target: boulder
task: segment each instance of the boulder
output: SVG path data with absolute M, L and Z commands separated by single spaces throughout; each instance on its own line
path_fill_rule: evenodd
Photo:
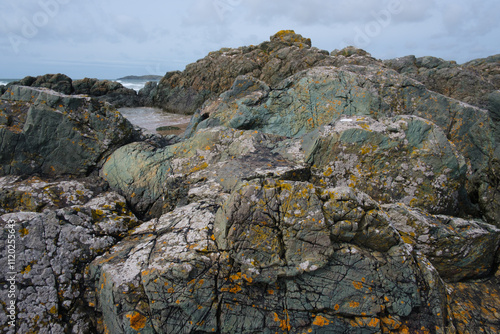
M 88 282 L 94 283 L 99 315 L 106 329 L 114 333 L 138 331 L 146 333 L 201 332 L 236 333 L 310 332 L 314 333 L 335 331 L 373 333 L 398 329 L 402 331 L 431 330 L 437 326 L 445 328 L 444 310 L 435 305 L 419 287 L 424 282 L 418 272 L 418 266 L 408 249 L 391 226 L 388 218 L 376 203 L 367 196 L 348 188 L 318 189 L 306 182 L 265 179 L 241 182 L 221 206 L 207 199 L 189 204 L 139 226 L 132 234 L 91 264 Z M 413 316 L 421 320 L 416 323 L 408 322 Z
M 55 91 L 60 93 L 68 95 L 73 93 L 72 79 L 64 74 L 47 74 L 42 76 L 34 77 L 29 76 L 24 78 L 19 81 L 10 83 L 9 85 L 15 85 L 36 87 L 47 88 Z
M 492 249 L 498 249 L 500 242 L 500 229 L 479 220 L 467 220 L 451 216 L 437 215 L 430 215 L 421 209 L 412 209 L 403 204 L 394 204 L 384 205 L 383 207 L 404 241 L 409 244 L 418 252 L 422 253 L 438 271 L 441 278 L 447 282 L 456 282 L 468 279 L 479 279 L 493 275 L 496 265 L 495 252 L 491 252 Z
M 424 119 L 414 116 L 399 116 L 388 119 L 380 118 L 377 122 L 369 117 L 347 116 L 331 124 L 323 127 L 303 137 L 303 145 L 306 161 L 312 165 L 313 182 L 325 186 L 346 186 L 365 192 L 381 203 L 392 203 L 401 202 L 413 207 L 420 207 L 431 213 L 444 213 L 456 215 L 463 215 L 467 205 L 464 185 L 467 168 L 464 159 L 438 126 Z
M 470 68 L 473 70 L 478 72 L 490 82 L 494 85 L 496 90 L 500 89 L 500 54 L 496 54 L 498 55 L 493 55 L 485 58 L 472 60 L 464 64 L 463 66 Z
M 152 106 L 159 107 L 172 112 L 188 114 L 193 114 L 206 100 L 216 97 L 231 87 L 235 79 L 240 75 L 248 75 L 260 80 L 271 86 L 277 84 L 287 77 L 302 70 L 319 65 L 335 65 L 335 58 L 330 56 L 328 52 L 312 47 L 310 39 L 305 38 L 291 30 L 284 30 L 270 37 L 270 41 L 264 42 L 256 46 L 243 47 L 235 49 L 226 48 L 209 54 L 195 63 L 188 65 L 184 71 L 168 72 L 159 83 L 152 100 Z
M 83 176 L 87 175 L 99 165 L 100 161 L 118 147 L 132 140 L 135 133 L 133 127 L 117 110 L 110 106 L 84 96 L 69 96 L 51 90 L 13 85 L 1 96 L 2 107 L 0 114 L 6 121 L 0 129 L 1 142 L 0 157 L 1 168 L 0 175 L 14 175 L 38 173 L 44 175 L 72 175 Z
M 305 164 L 287 159 L 275 150 L 283 137 L 266 135 L 255 131 L 239 131 L 232 129 L 216 128 L 202 130 L 188 140 L 163 148 L 159 148 L 147 143 L 133 143 L 116 150 L 109 158 L 101 170 L 101 174 L 109 183 L 112 188 L 118 191 L 126 197 L 136 212 L 147 217 L 158 217 L 180 205 L 186 204 L 192 198 L 197 198 L 197 189 L 215 191 L 214 196 L 221 190 L 229 191 L 242 179 L 260 178 L 269 175 L 286 179 L 307 179 L 310 171 Z
M 85 265 L 102 254 L 128 233 L 126 232 L 137 224 L 137 219 L 126 207 L 125 199 L 114 192 L 92 193 L 87 184 L 76 181 L 48 182 L 41 180 L 33 180 L 29 182 L 8 182 L 7 186 L 2 178 L 2 191 L 6 190 L 12 194 L 24 194 L 23 198 L 35 205 L 28 204 L 23 208 L 7 207 L 8 211 L 21 210 L 0 215 L 0 225 L 3 231 L 0 236 L 0 264 L 5 268 L 0 275 L 0 282 L 7 282 L 9 272 L 15 272 L 16 290 L 16 309 L 17 331 L 8 325 L 6 311 L 0 314 L 2 332 L 7 333 L 81 333 L 92 332 L 96 328 L 95 317 L 92 310 L 84 300 L 85 290 L 84 279 Z M 14 267 L 9 270 L 8 257 L 12 244 L 7 232 L 14 229 L 16 235 Z M 7 289 L 1 289 L 0 298 L 3 302 L 9 301 Z M 43 212 L 27 211 L 33 209 L 40 211 L 43 207 Z
M 135 90 L 124 87 L 121 83 L 113 81 L 84 78 L 80 80 L 75 80 L 73 83 L 75 94 L 85 94 L 94 97 L 100 101 L 111 103 L 116 107 L 134 107 L 140 105 L 139 98 Z

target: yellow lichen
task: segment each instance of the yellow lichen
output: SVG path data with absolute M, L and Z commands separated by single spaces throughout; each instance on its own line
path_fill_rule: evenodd
M 314 320 L 312 324 L 320 327 L 326 326 L 330 324 L 330 320 L 320 315 L 317 315 Z
M 130 323 L 130 327 L 135 330 L 138 331 L 142 329 L 146 326 L 147 318 L 141 314 L 137 312 L 133 312 L 132 314 L 127 314 L 126 317 L 129 318 Z

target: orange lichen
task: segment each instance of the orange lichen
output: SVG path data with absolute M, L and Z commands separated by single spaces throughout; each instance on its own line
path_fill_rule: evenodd
M 360 306 L 359 302 L 351 301 L 349 304 L 350 307 L 355 308 Z
M 362 282 L 353 281 L 352 283 L 355 289 L 359 290 L 363 288 L 363 286 Z
M 290 321 L 287 310 L 284 310 L 285 314 L 285 319 L 280 319 L 277 313 L 274 313 L 274 321 L 279 323 L 280 324 L 279 327 L 284 331 L 290 331 L 291 329 Z
M 320 315 L 317 315 L 314 320 L 313 323 L 313 325 L 319 326 L 321 327 L 326 326 L 330 324 L 330 320 Z
M 135 330 L 138 331 L 142 329 L 146 326 L 147 318 L 141 314 L 137 312 L 133 312 L 132 314 L 127 314 L 126 317 L 129 318 L 130 323 L 130 327 Z

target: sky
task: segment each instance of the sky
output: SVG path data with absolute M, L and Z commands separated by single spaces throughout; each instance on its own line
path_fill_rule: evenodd
M 235 47 L 260 44 L 280 30 L 289 29 L 311 39 L 314 47 L 330 51 L 352 45 L 364 49 L 380 60 L 410 55 L 423 56 L 430 55 L 460 63 L 500 53 L 500 0 L 307 0 L 303 1 L 289 0 L 133 0 L 26 0 L 20 1 L 0 0 L 0 78 L 19 78 L 54 73 L 63 73 L 75 79 L 86 78 L 113 79 L 128 75 L 164 74 L 169 71 L 184 69 L 186 65 L 206 56 L 210 52 L 226 47 Z

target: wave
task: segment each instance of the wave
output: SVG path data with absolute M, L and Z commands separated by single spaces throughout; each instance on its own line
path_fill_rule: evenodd
M 0 79 L 0 85 L 7 85 L 9 83 L 13 81 L 16 81 L 16 79 Z
M 117 82 L 122 84 L 124 87 L 128 88 L 133 89 L 138 92 L 138 91 L 142 89 L 149 80 L 136 80 L 130 79 L 132 80 L 116 80 Z

